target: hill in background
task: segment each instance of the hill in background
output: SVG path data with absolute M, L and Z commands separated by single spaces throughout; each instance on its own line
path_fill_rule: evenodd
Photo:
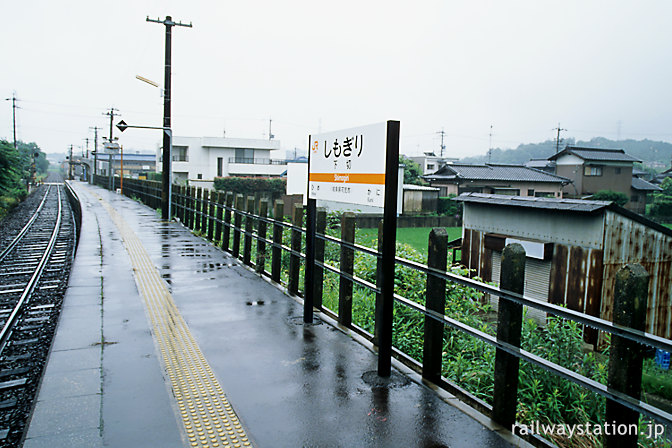
M 672 156 L 672 143 L 648 140 L 623 140 L 615 141 L 600 137 L 596 137 L 588 141 L 576 141 L 572 138 L 565 139 L 560 146 L 560 151 L 567 145 L 586 147 L 621 149 L 632 156 L 642 160 L 644 165 L 661 171 L 670 167 Z M 556 140 L 548 140 L 542 143 L 522 144 L 514 149 L 493 148 L 489 163 L 523 164 L 532 159 L 538 159 L 547 158 L 556 153 Z M 459 162 L 472 163 L 488 163 L 488 154 L 463 158 Z

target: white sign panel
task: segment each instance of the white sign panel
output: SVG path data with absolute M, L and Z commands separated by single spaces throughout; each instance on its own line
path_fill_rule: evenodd
M 310 145 L 309 180 L 309 198 L 326 200 L 380 207 L 384 207 L 387 122 L 311 136 Z

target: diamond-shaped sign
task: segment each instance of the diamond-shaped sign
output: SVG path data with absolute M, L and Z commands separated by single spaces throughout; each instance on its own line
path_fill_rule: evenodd
M 128 125 L 122 120 L 115 126 L 122 132 L 124 132 L 128 127 Z

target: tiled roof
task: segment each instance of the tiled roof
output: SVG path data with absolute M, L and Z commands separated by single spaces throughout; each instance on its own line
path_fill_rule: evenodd
M 444 166 L 435 173 L 425 176 L 427 179 L 436 180 L 476 180 L 509 181 L 546 182 L 553 183 L 569 183 L 568 179 L 539 170 L 520 165 L 488 164 L 450 164 Z
M 521 207 L 580 212 L 585 212 L 590 213 L 607 207 L 612 203 L 609 201 L 598 201 L 574 199 L 568 199 L 533 197 L 526 197 L 476 193 L 464 193 L 455 198 L 456 201 L 474 203 Z
M 632 180 L 632 188 L 636 190 L 645 191 L 661 191 L 663 189 L 641 178 L 633 177 Z
M 625 151 L 621 149 L 591 148 L 587 148 L 567 146 L 564 150 L 550 157 L 549 160 L 555 160 L 563 155 L 572 154 L 586 161 L 604 161 L 627 162 L 641 162 L 641 160 L 635 158 L 625 153 Z

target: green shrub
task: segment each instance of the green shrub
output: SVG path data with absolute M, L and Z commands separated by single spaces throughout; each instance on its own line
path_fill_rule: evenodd
M 286 179 L 284 178 L 239 177 L 214 178 L 214 186 L 216 190 L 230 192 L 237 194 L 245 194 L 266 193 L 270 195 L 272 199 L 280 198 L 286 191 Z
M 452 194 L 447 197 L 438 197 L 437 211 L 439 215 L 447 216 L 451 216 L 462 215 L 462 203 L 453 200 L 456 195 Z
M 627 194 L 610 190 L 601 190 L 592 195 L 592 200 L 607 201 L 613 202 L 622 207 L 629 202 L 629 198 Z

